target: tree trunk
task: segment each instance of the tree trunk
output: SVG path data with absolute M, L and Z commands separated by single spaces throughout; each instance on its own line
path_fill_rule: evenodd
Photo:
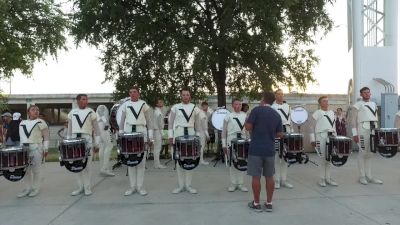
M 217 89 L 217 93 L 218 107 L 225 107 L 226 105 L 226 73 L 225 69 L 222 69 L 218 71 L 216 70 L 212 70 L 213 79 L 216 85 Z

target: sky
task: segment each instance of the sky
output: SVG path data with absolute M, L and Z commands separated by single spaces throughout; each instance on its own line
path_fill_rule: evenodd
M 71 40 L 69 43 L 69 50 L 60 52 L 57 59 L 49 57 L 43 62 L 36 63 L 31 78 L 27 78 L 17 73 L 10 81 L 0 81 L 0 89 L 5 93 L 10 94 L 53 94 L 76 93 L 110 93 L 114 91 L 113 82 L 109 82 L 103 83 L 105 76 L 100 60 L 100 51 L 95 48 L 82 43 L 77 49 Z M 320 40 L 315 47 L 316 54 L 320 59 L 319 65 L 314 68 L 314 76 L 318 83 L 309 85 L 306 91 L 300 90 L 294 88 L 293 91 L 310 93 L 337 94 L 343 94 L 347 93 L 348 80 L 352 78 L 352 56 L 347 47 L 347 1 L 341 0 L 335 2 L 334 6 L 329 6 L 328 11 L 335 24 L 333 30 Z

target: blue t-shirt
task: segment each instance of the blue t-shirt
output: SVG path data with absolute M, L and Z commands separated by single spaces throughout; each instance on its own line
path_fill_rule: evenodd
M 282 131 L 282 121 L 280 115 L 274 109 L 269 106 L 256 106 L 251 112 L 246 122 L 252 124 L 253 128 L 251 132 L 251 139 L 249 151 L 249 155 L 265 157 L 271 157 L 275 155 L 275 138 L 277 133 Z

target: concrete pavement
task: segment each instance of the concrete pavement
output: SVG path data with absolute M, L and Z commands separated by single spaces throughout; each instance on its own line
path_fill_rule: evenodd
M 358 183 L 358 174 L 356 156 L 355 152 L 343 167 L 333 169 L 332 176 L 340 186 L 322 188 L 317 185 L 319 174 L 317 167 L 311 164 L 302 165 L 296 164 L 291 166 L 288 171 L 289 180 L 295 185 L 294 189 L 281 188 L 275 192 L 273 204 L 275 210 L 271 213 L 256 213 L 247 208 L 247 204 L 252 198 L 251 192 L 246 193 L 238 192 L 230 193 L 226 191 L 229 184 L 228 169 L 220 162 L 215 168 L 212 164 L 196 168 L 193 179 L 193 185 L 200 193 L 193 195 L 186 192 L 175 195 L 170 193 L 177 184 L 177 178 L 171 162 L 166 170 L 154 169 L 152 161 L 148 161 L 144 185 L 149 194 L 146 196 L 134 195 L 126 197 L 122 195 L 128 187 L 128 177 L 126 177 L 126 167 L 116 168 L 117 176 L 104 178 L 99 175 L 98 161 L 94 163 L 92 172 L 93 196 L 70 196 L 70 192 L 76 188 L 75 176 L 57 163 L 46 163 L 43 170 L 45 175 L 40 194 L 33 198 L 16 199 L 16 194 L 24 188 L 21 182 L 13 183 L 0 177 L 0 225 L 18 225 L 22 224 L 37 225 L 70 225 L 100 225 L 104 224 L 165 225 L 188 224 L 192 225 L 209 224 L 221 225 L 234 224 L 274 224 L 278 225 L 305 224 L 309 225 L 318 224 L 332 225 L 343 224 L 365 225 L 374 224 L 400 224 L 400 160 L 398 155 L 391 159 L 385 159 L 378 155 L 374 156 L 373 169 L 374 175 L 384 180 L 384 185 L 362 185 Z M 246 176 L 245 185 L 250 188 L 250 179 Z M 316 160 L 316 154 L 310 154 L 311 160 Z M 264 190 L 262 196 L 265 201 Z

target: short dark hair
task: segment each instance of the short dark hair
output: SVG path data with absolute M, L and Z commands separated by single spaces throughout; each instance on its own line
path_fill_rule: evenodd
M 232 106 L 234 102 L 237 101 L 242 102 L 241 99 L 237 98 L 233 98 L 232 101 Z M 244 102 L 244 104 L 245 104 L 245 103 Z
M 31 111 L 30 110 L 30 109 L 35 107 L 39 109 L 40 108 L 36 105 L 32 104 L 28 107 L 27 112 Z M 39 115 L 42 114 L 41 112 Z
M 78 101 L 82 98 L 80 97 L 88 97 L 87 94 L 79 94 L 76 96 L 76 100 Z
M 140 88 L 139 87 L 135 85 L 136 86 L 132 86 L 129 90 L 135 90 L 139 92 L 140 94 Z
M 361 88 L 360 91 L 360 95 L 363 91 L 370 90 L 369 88 L 365 86 L 366 87 Z
M 339 110 L 343 111 L 344 110 L 340 107 L 336 109 Z
M 275 96 L 274 93 L 270 92 L 264 92 L 263 95 L 263 99 L 266 104 L 272 105 L 275 100 Z
M 208 102 L 204 101 L 201 103 L 201 106 L 207 105 L 208 106 L 209 105 Z
M 183 91 L 188 91 L 190 94 L 190 90 L 189 87 L 183 87 L 180 92 L 181 95 Z
M 323 98 L 324 99 L 329 97 L 325 95 L 320 97 L 319 96 L 318 103 L 320 104 Z

